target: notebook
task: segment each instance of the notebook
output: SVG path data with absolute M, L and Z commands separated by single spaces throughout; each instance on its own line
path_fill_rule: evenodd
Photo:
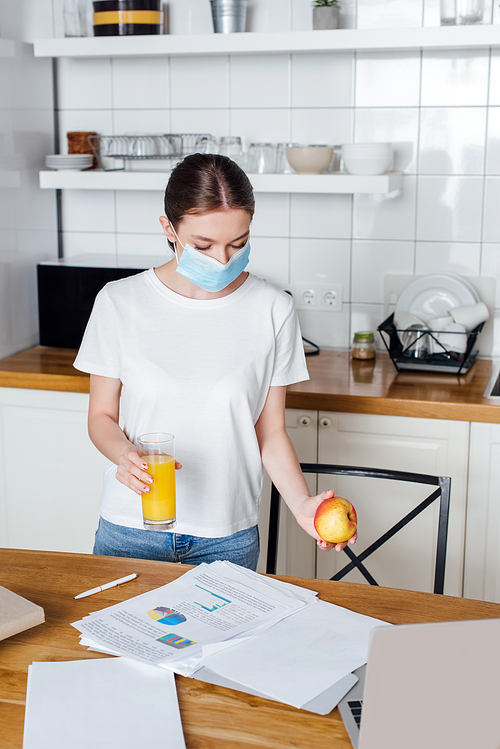
M 1 586 L 0 587 L 0 640 L 7 638 L 45 621 L 45 616 L 43 608 Z
M 441 749 L 448 747 L 455 749 L 500 749 L 500 619 L 481 620 L 377 627 L 371 636 L 367 665 L 355 671 L 358 682 L 339 703 L 339 709 L 355 749 Z

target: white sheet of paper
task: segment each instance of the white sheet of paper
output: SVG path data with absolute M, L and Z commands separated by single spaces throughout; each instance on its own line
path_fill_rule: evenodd
M 29 666 L 23 749 L 108 749 L 115 746 L 125 749 L 161 745 L 174 749 L 185 749 L 185 745 L 178 705 L 174 676 L 171 672 L 123 658 L 58 662 L 36 662 Z
M 351 673 L 342 679 L 317 696 L 312 700 L 302 706 L 302 709 L 319 714 L 324 715 L 329 714 L 358 681 L 358 677 Z M 268 699 L 272 699 L 268 695 L 262 694 L 255 690 L 243 686 L 219 675 L 203 667 L 196 675 L 196 679 L 217 685 L 233 689 Z
M 215 673 L 278 701 L 300 708 L 367 661 L 370 631 L 376 626 L 387 623 L 374 618 L 359 614 L 338 606 L 319 600 L 314 604 L 281 621 L 260 635 L 204 659 L 204 666 Z

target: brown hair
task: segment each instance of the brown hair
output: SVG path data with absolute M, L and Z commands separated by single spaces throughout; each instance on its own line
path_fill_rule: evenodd
M 255 205 L 252 185 L 244 171 L 228 157 L 216 154 L 205 154 L 197 153 L 186 156 L 173 170 L 166 187 L 164 201 L 165 215 L 176 230 L 184 215 L 204 214 L 214 211 L 233 209 L 241 209 L 246 211 L 253 217 Z M 169 245 L 173 250 L 173 244 L 169 240 Z

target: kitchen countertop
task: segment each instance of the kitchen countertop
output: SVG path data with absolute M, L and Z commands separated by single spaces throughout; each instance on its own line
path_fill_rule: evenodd
M 388 355 L 379 353 L 375 361 L 352 361 L 349 352 L 323 351 L 317 356 L 306 357 L 311 379 L 307 382 L 294 384 L 288 387 L 286 404 L 288 408 L 428 418 L 495 423 L 500 422 L 500 402 L 481 397 L 492 372 L 492 360 L 477 360 L 467 374 L 461 376 L 413 371 L 397 372 Z M 0 360 L 0 387 L 21 388 L 89 393 L 89 376 L 74 369 L 72 363 L 76 355 L 75 350 L 38 346 Z

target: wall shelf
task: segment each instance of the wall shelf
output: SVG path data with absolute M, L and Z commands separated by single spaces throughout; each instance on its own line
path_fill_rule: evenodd
M 263 54 L 315 52 L 371 51 L 424 49 L 435 50 L 454 48 L 466 49 L 500 47 L 500 26 L 490 24 L 473 26 L 428 27 L 377 29 L 348 29 L 316 31 L 189 35 L 163 35 L 108 37 L 58 38 L 34 40 L 34 53 L 36 57 L 71 57 L 170 56 Z
M 301 175 L 295 174 L 250 174 L 249 177 L 256 192 L 263 193 L 329 193 L 333 194 L 374 193 L 388 193 L 402 188 L 403 174 L 396 172 L 373 176 L 359 176 L 344 174 Z M 40 187 L 46 189 L 109 190 L 164 191 L 167 180 L 164 172 L 155 172 L 101 171 L 97 170 L 83 171 L 40 171 Z

